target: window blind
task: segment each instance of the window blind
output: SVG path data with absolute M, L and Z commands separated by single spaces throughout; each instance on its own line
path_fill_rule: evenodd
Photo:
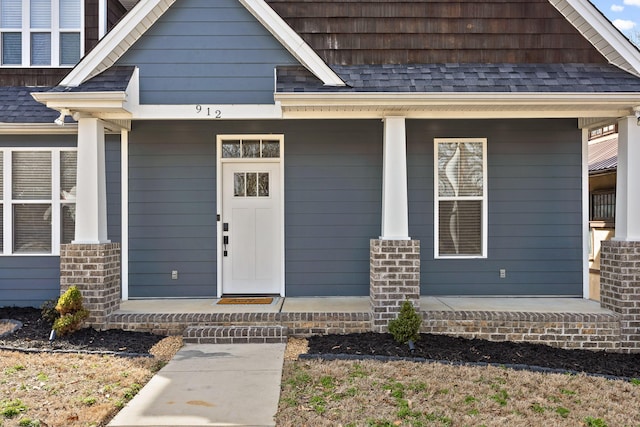
M 51 0 L 30 0 L 30 27 L 33 29 L 48 29 L 52 27 L 51 18 Z
M 51 204 L 17 204 L 13 206 L 14 210 L 13 216 L 14 242 L 13 253 L 51 253 L 51 235 L 52 231 L 51 222 Z
M 51 65 L 51 33 L 31 33 L 31 65 Z
M 80 58 L 80 33 L 60 33 L 60 65 L 74 65 L 79 62 Z
M 439 255 L 464 256 L 473 256 L 482 255 L 483 249 L 483 231 L 484 173 L 483 142 L 452 142 L 439 142 L 437 147 L 438 153 L 438 245 Z
M 80 0 L 60 0 L 59 10 L 60 12 L 59 21 L 59 25 L 61 29 L 80 29 L 81 25 L 81 4 Z
M 0 0 L 0 24 L 4 29 L 13 28 L 22 28 L 22 7 L 21 0 Z
M 2 65 L 21 65 L 22 61 L 22 48 L 21 33 L 10 33 L 6 32 L 2 34 Z
M 15 200 L 51 200 L 52 195 L 51 182 L 51 152 L 14 152 L 12 158 L 12 198 Z

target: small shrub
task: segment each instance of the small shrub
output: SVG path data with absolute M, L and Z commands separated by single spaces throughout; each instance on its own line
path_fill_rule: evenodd
M 56 309 L 57 302 L 56 298 L 51 300 L 45 301 L 41 307 L 41 318 L 51 324 L 52 324 L 60 317 L 60 313 Z
M 75 313 L 83 308 L 82 303 L 82 296 L 80 292 L 76 286 L 71 286 L 58 300 L 57 304 L 55 308 L 58 313 L 62 316 L 69 314 Z
M 402 306 L 399 314 L 397 318 L 389 322 L 389 331 L 397 342 L 404 344 L 406 344 L 410 341 L 417 341 L 419 338 L 419 332 L 422 320 L 410 301 L 405 301 Z
M 88 317 L 89 313 L 87 310 L 83 309 L 75 313 L 62 316 L 54 322 L 53 328 L 59 336 L 63 336 L 74 332 L 80 329 L 82 324 L 84 320 Z
M 90 312 L 83 308 L 82 301 L 82 296 L 79 290 L 74 286 L 72 286 L 60 297 L 55 308 L 56 310 L 61 316 L 54 321 L 53 328 L 58 336 L 63 336 L 72 333 L 80 329 L 84 321 L 88 316 Z

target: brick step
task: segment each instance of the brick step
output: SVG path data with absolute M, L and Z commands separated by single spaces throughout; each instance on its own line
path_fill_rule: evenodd
M 252 343 L 287 343 L 288 328 L 278 325 L 258 325 L 256 326 L 190 326 L 186 328 L 183 334 L 183 342 L 195 344 L 229 344 Z

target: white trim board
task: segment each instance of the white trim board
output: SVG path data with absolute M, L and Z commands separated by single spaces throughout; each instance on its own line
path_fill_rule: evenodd
M 280 235 L 281 243 L 281 250 L 280 263 L 281 275 L 280 296 L 286 297 L 285 276 L 285 183 L 284 175 L 285 171 L 284 162 L 284 134 L 218 134 L 216 137 L 216 213 L 217 217 L 216 228 L 217 237 L 216 278 L 216 297 L 221 298 L 223 290 L 222 266 L 223 260 L 223 222 L 222 218 L 223 208 L 222 206 L 223 202 L 223 179 L 222 162 L 278 162 L 280 166 L 280 207 L 281 211 L 280 220 L 281 231 Z M 246 158 L 222 158 L 222 142 L 225 140 L 244 140 L 266 139 L 277 140 L 280 142 L 280 158 L 260 158 L 256 159 Z

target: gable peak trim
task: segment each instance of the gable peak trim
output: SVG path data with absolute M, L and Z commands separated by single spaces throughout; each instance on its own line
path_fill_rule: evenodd
M 340 78 L 320 57 L 264 0 L 238 0 L 303 66 L 304 66 L 323 82 L 327 86 L 345 86 L 345 83 Z
M 124 16 L 121 20 L 98 44 L 90 53 L 86 55 L 60 83 L 61 86 L 75 87 L 111 67 L 177 0 L 140 0 L 129 13 Z M 238 0 L 295 58 L 328 86 L 344 86 L 345 84 L 331 69 L 288 24 L 283 21 L 275 11 L 262 0 Z
M 610 63 L 636 76 L 640 76 L 640 51 L 588 0 L 548 0 Z

